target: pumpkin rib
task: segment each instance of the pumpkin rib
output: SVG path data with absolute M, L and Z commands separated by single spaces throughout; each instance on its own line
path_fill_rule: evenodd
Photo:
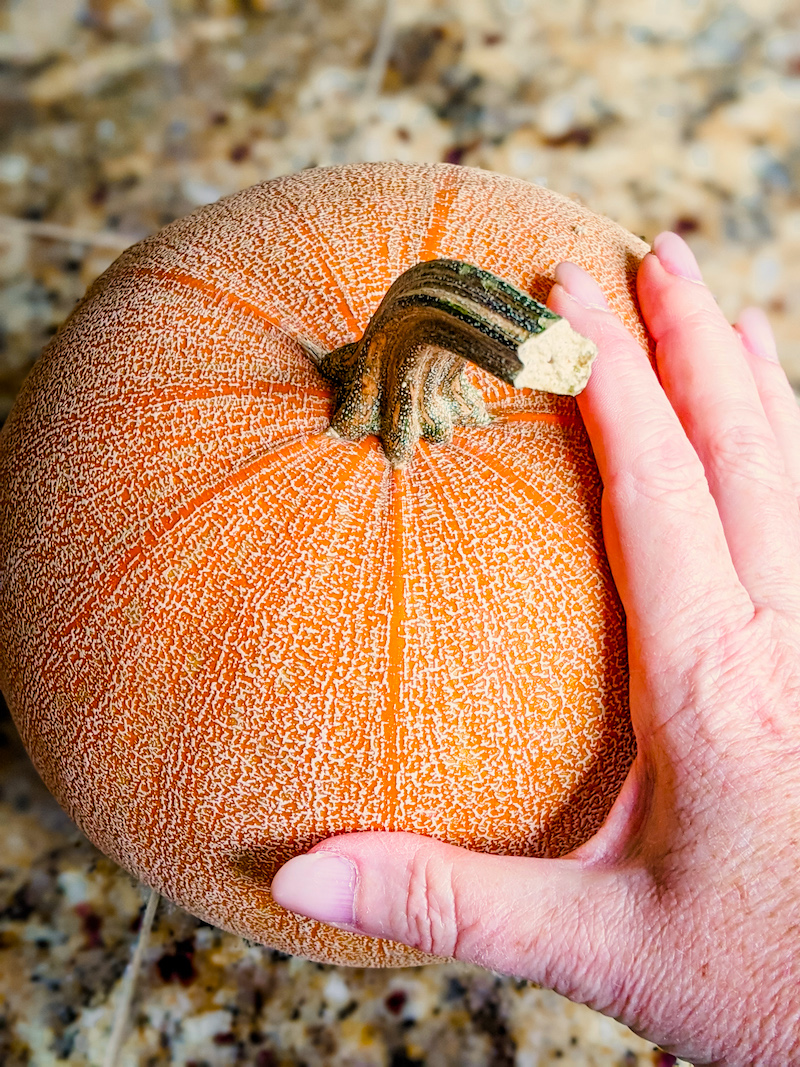
M 534 501 L 535 505 L 542 509 L 542 519 L 551 520 L 558 512 L 557 505 L 550 501 L 534 486 L 526 482 L 496 458 L 490 456 L 485 449 L 480 449 L 476 440 L 479 435 L 462 432 L 456 440 L 454 436 L 453 447 L 455 452 L 462 452 L 474 461 L 482 464 L 501 480 L 506 487 L 518 494 L 519 498 L 527 502 Z
M 435 194 L 426 232 L 420 248 L 420 260 L 432 259 L 441 255 L 442 239 L 446 232 L 453 208 L 461 190 L 458 184 L 451 185 L 440 185 Z
M 301 348 L 305 356 L 309 359 L 308 352 L 279 321 L 270 315 L 262 308 L 246 300 L 237 294 L 222 289 L 214 283 L 183 273 L 177 273 L 153 267 L 136 266 L 131 270 L 132 276 L 143 278 L 148 277 L 174 286 L 197 290 L 208 294 L 218 301 L 225 302 L 234 308 L 267 323 L 283 334 L 291 343 Z
M 276 193 L 275 199 L 289 206 L 298 220 L 300 229 L 304 236 L 311 239 L 312 247 L 315 240 L 324 254 L 316 259 L 322 267 L 324 276 L 331 284 L 337 295 L 336 305 L 352 334 L 353 339 L 363 331 L 363 324 L 359 323 L 341 282 L 335 275 L 329 264 L 331 258 L 335 263 L 335 255 L 334 250 L 321 236 L 316 228 L 312 226 L 308 218 L 300 211 L 299 206 L 290 201 L 285 192 L 281 191 Z
M 582 427 L 583 423 L 579 416 L 573 416 L 561 413 L 545 412 L 521 412 L 517 411 L 506 413 L 502 412 L 497 414 L 490 410 L 495 419 L 493 426 L 511 425 L 518 423 L 545 423 L 566 428 L 575 428 Z
M 560 514 L 557 505 L 550 501 L 533 485 L 525 481 L 506 465 L 488 454 L 486 450 L 479 448 L 480 434 L 473 431 L 470 435 L 465 431 L 454 437 L 451 448 L 452 459 L 460 454 L 474 465 L 481 465 L 509 491 L 504 496 L 510 507 L 514 505 L 515 500 L 528 506 L 532 503 L 537 510 L 537 516 L 542 525 L 554 525 Z M 571 540 L 573 545 L 578 544 L 588 549 L 586 542 L 577 537 L 573 530 Z M 591 557 L 593 563 L 597 561 L 597 554 L 593 550 Z
M 405 645 L 403 629 L 407 621 L 405 606 L 404 579 L 405 558 L 404 553 L 404 505 L 408 506 L 406 472 L 393 470 L 389 482 L 390 489 L 389 512 L 387 527 L 391 541 L 391 564 L 390 589 L 391 601 L 388 640 L 387 685 L 387 698 L 383 718 L 387 731 L 387 747 L 392 756 L 387 757 L 383 777 L 387 814 L 387 828 L 396 828 L 398 803 L 397 778 L 399 771 L 398 724 L 402 702 L 402 686 L 405 657 Z
M 226 627 L 223 643 L 219 650 L 218 661 L 209 667 L 211 677 L 221 676 L 226 659 L 226 651 L 237 649 L 237 639 L 245 639 L 248 620 L 264 612 L 265 602 L 269 602 L 274 610 L 276 603 L 275 589 L 280 586 L 284 577 L 289 574 L 293 556 L 290 544 L 296 539 L 287 536 L 282 552 L 270 554 L 270 583 L 266 589 L 245 587 L 245 597 L 232 625 Z M 346 462 L 340 463 L 337 471 L 338 483 L 331 481 L 332 499 L 348 483 L 353 480 L 354 473 L 362 461 L 365 452 L 375 450 L 371 443 L 364 442 L 354 449 Z M 297 521 L 309 526 L 317 523 L 324 526 L 331 508 L 330 499 L 317 501 L 318 511 L 310 510 L 300 505 L 296 510 Z M 364 508 L 368 510 L 374 506 L 379 490 L 377 482 L 373 487 L 372 499 L 363 501 Z M 331 682 L 331 675 L 321 674 L 318 679 L 319 687 L 324 690 Z M 342 649 L 342 639 L 340 635 L 333 635 L 338 648 Z M 286 601 L 292 597 L 292 591 L 288 589 L 282 599 Z M 341 661 L 341 656 L 334 656 L 333 661 Z M 298 772 L 302 769 L 298 763 Z
M 161 391 L 158 397 L 154 398 L 142 393 L 140 398 L 147 401 L 149 407 L 153 409 L 164 408 L 169 409 L 177 403 L 191 404 L 197 401 L 236 398 L 269 399 L 272 394 L 279 394 L 292 397 L 309 397 L 321 401 L 319 415 L 328 415 L 332 399 L 332 393 L 312 390 L 293 383 L 269 381 L 257 382 L 245 386 L 238 383 L 234 386 L 221 384 L 216 386 L 196 386 L 190 389 L 179 389 L 176 385 L 173 392 Z M 126 395 L 126 400 L 132 403 L 137 403 L 137 393 L 130 391 Z
M 440 491 L 435 499 L 438 507 L 447 518 L 452 529 L 459 531 L 460 537 L 458 541 L 459 547 L 463 538 L 468 535 L 468 528 L 458 511 L 457 500 L 448 500 L 447 485 L 453 480 L 449 471 L 447 479 L 436 464 L 430 463 L 428 467 L 431 481 L 438 484 Z M 475 569 L 471 565 L 468 552 L 463 552 L 464 565 L 457 568 L 457 577 L 463 600 L 480 596 Z M 455 466 L 456 457 L 460 455 L 473 458 L 469 448 L 459 448 L 454 438 L 450 459 L 450 467 Z M 435 583 L 432 569 L 429 564 L 427 569 L 429 586 L 434 587 Z M 518 697 L 522 700 L 522 693 L 514 678 L 514 689 Z M 472 581 L 468 582 L 468 576 Z
M 557 507 L 552 501 L 548 501 L 536 486 L 526 483 L 502 463 L 474 447 L 466 446 L 463 438 L 459 441 L 454 441 L 454 451 L 466 455 L 475 467 L 482 466 L 492 473 L 500 484 L 509 492 L 508 499 L 513 501 L 514 497 L 528 504 L 532 503 L 540 513 L 542 520 L 547 521 L 557 514 Z
M 81 607 L 80 613 L 58 631 L 58 636 L 64 637 L 84 624 L 89 614 L 94 611 L 103 593 L 113 595 L 121 584 L 136 568 L 145 557 L 145 553 L 187 520 L 192 519 L 202 508 L 230 490 L 256 478 L 265 467 L 283 461 L 288 457 L 301 452 L 304 446 L 324 435 L 312 434 L 287 442 L 273 452 L 257 457 L 189 500 L 181 507 L 167 516 L 157 516 L 150 527 L 143 531 L 142 540 L 131 547 L 119 563 L 114 576 L 103 575 L 103 589 Z

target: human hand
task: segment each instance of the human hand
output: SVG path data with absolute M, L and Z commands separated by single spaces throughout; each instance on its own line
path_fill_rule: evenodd
M 297 913 L 530 979 L 618 1019 L 657 1044 L 698 1064 L 784 1064 L 800 1062 L 800 509 L 800 412 L 780 366 L 765 317 L 750 308 L 731 329 L 708 292 L 689 248 L 673 234 L 661 234 L 639 270 L 638 289 L 643 316 L 656 343 L 658 378 L 593 281 L 571 263 L 559 266 L 549 305 L 600 347 L 591 379 L 579 401 L 602 476 L 604 535 L 613 573 L 628 617 L 631 708 L 639 753 L 607 821 L 591 840 L 561 860 L 528 859 L 475 853 L 411 834 L 361 833 L 334 837 L 285 865 L 272 882 L 275 901 Z

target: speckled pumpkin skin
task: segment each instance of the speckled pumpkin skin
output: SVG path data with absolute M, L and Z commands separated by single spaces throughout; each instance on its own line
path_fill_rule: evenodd
M 634 274 L 647 246 L 617 226 L 540 187 L 464 167 L 386 163 L 308 171 L 252 188 L 191 214 L 126 252 L 97 282 L 35 366 L 0 437 L 0 618 L 2 687 L 27 748 L 48 787 L 96 845 L 138 877 L 199 917 L 267 945 L 325 962 L 383 966 L 420 962 L 425 957 L 393 943 L 357 937 L 290 915 L 272 903 L 268 886 L 279 864 L 328 835 L 360 829 L 405 829 L 488 851 L 541 856 L 564 854 L 596 831 L 617 794 L 635 749 L 628 714 L 624 618 L 608 572 L 599 519 L 599 479 L 574 400 L 512 390 L 474 369 L 495 422 L 489 427 L 458 430 L 451 445 L 421 446 L 410 468 L 392 472 L 375 438 L 356 443 L 330 437 L 331 394 L 299 340 L 326 351 L 358 337 L 392 280 L 418 260 L 445 256 L 475 262 L 544 300 L 557 262 L 569 258 L 591 272 L 645 348 L 648 342 L 634 301 Z

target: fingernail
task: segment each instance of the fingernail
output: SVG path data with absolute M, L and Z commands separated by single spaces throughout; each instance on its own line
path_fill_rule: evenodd
M 323 850 L 293 858 L 277 872 L 271 886 L 271 894 L 277 903 L 288 910 L 319 921 L 354 926 L 356 921 L 354 904 L 357 874 L 354 864 L 339 854 Z
M 736 324 L 737 329 L 747 349 L 752 353 L 771 362 L 779 363 L 779 359 L 774 335 L 768 317 L 759 307 L 749 307 L 742 312 Z
M 584 307 L 608 310 L 609 306 L 603 292 L 591 276 L 575 264 L 568 262 L 563 262 L 556 267 L 555 276 L 557 283 L 575 300 Z
M 686 242 L 675 233 L 667 231 L 661 233 L 654 239 L 653 250 L 661 264 L 669 273 L 693 281 L 702 282 L 702 275 L 697 260 Z

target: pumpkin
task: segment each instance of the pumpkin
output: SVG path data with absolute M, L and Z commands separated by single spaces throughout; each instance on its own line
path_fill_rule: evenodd
M 573 398 L 511 387 L 472 365 L 461 378 L 481 396 L 486 415 L 414 445 L 410 458 L 392 464 L 374 431 L 354 440 L 330 430 L 337 387 L 320 372 L 317 356 L 353 346 L 397 277 L 417 263 L 442 258 L 474 264 L 544 301 L 557 263 L 569 258 L 594 274 L 618 314 L 647 348 L 634 297 L 634 275 L 647 246 L 620 227 L 561 196 L 515 179 L 455 166 L 382 163 L 313 170 L 261 184 L 199 210 L 126 251 L 91 288 L 32 371 L 0 437 L 0 682 L 24 742 L 44 782 L 92 841 L 131 873 L 202 919 L 272 947 L 320 961 L 375 966 L 412 964 L 425 958 L 394 943 L 364 938 L 286 913 L 269 896 L 277 866 L 330 834 L 369 829 L 414 831 L 482 851 L 537 856 L 563 855 L 596 832 L 614 801 L 633 756 L 624 621 L 602 546 L 598 472 Z

